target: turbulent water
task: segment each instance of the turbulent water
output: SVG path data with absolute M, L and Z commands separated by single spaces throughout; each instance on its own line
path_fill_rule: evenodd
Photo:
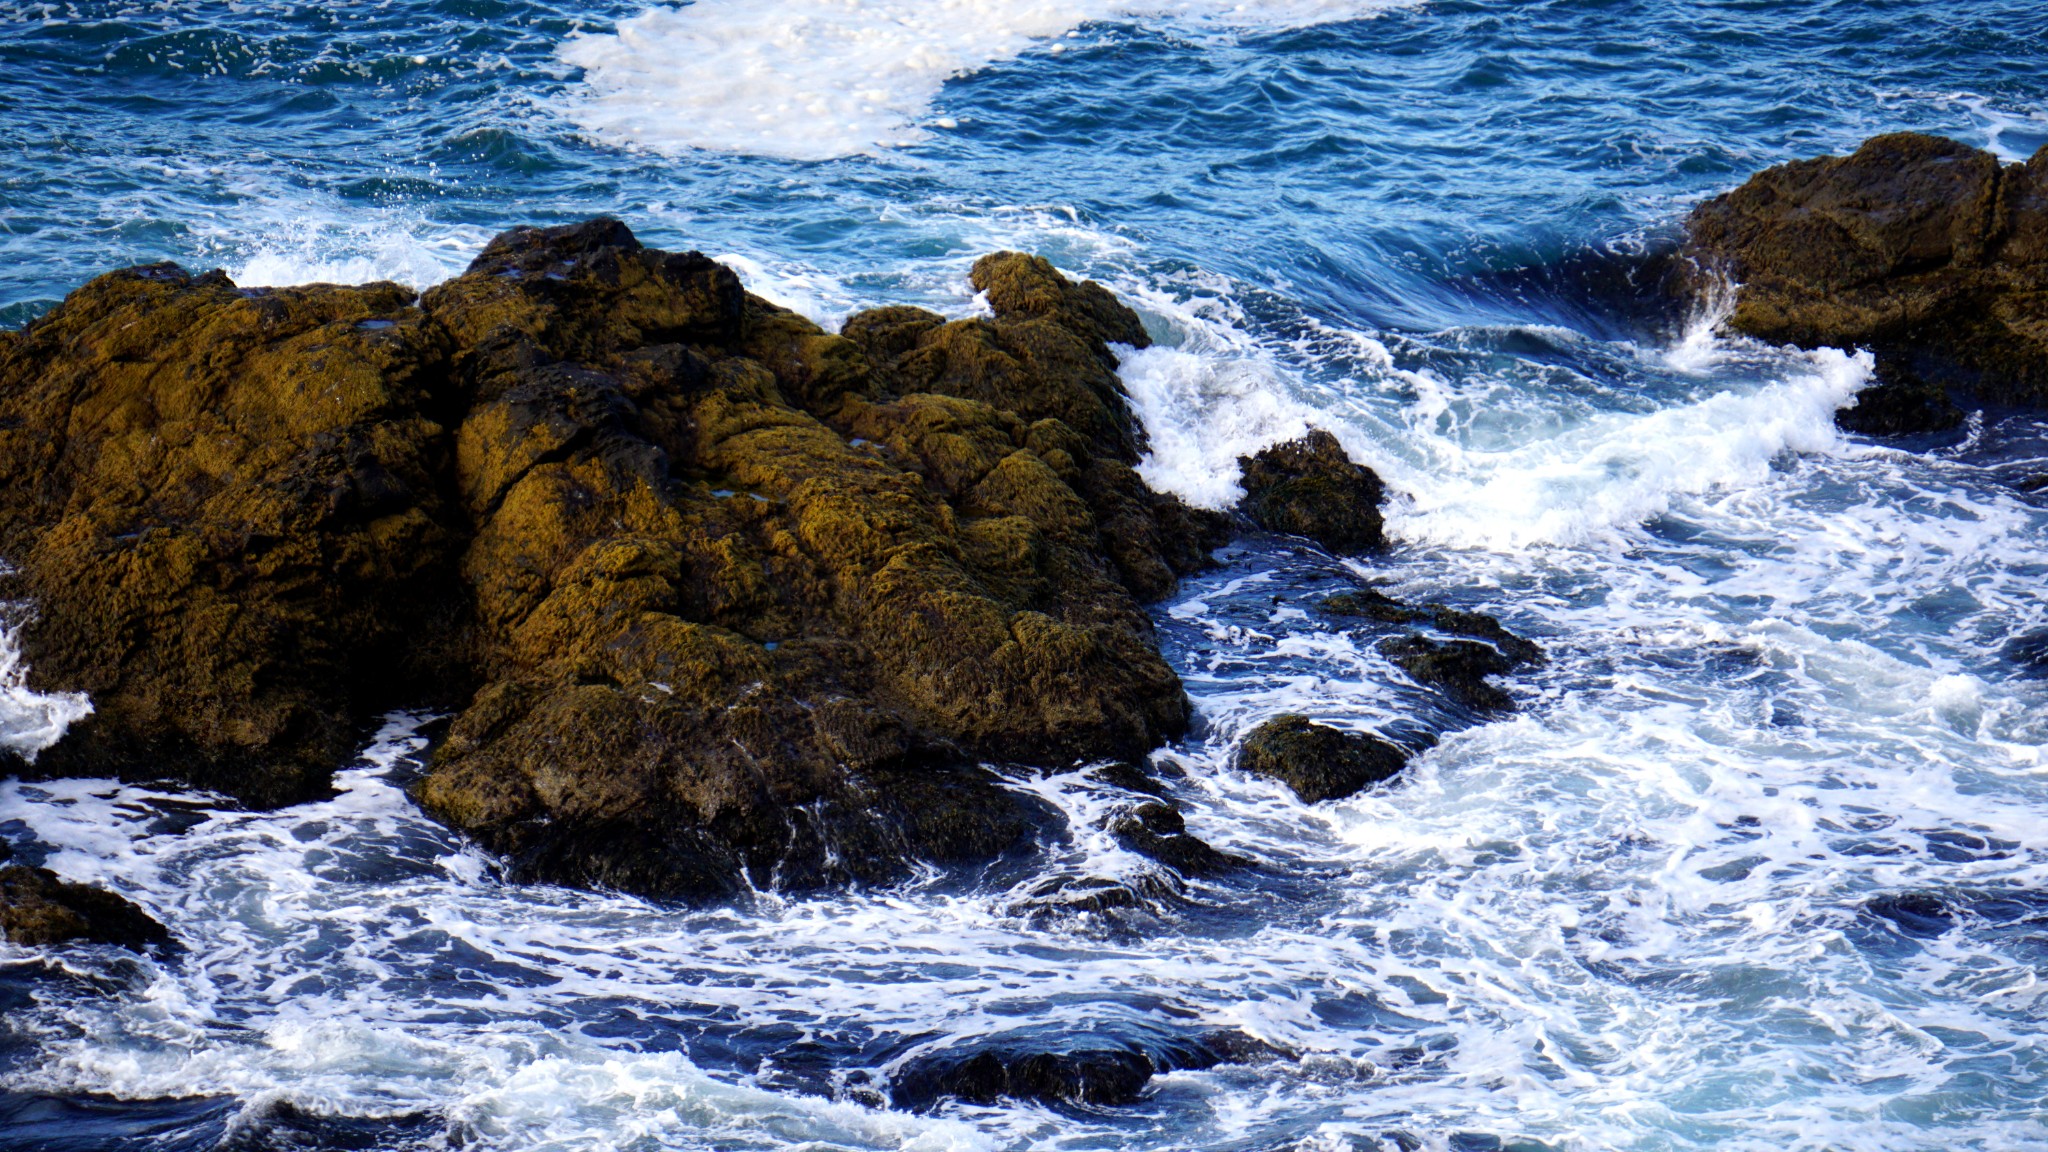
M 1938 131 L 2019 159 L 2048 141 L 2048 14 L 2036 1 L 1318 0 L 705 0 L 683 7 L 511 0 L 4 2 L 0 22 L 0 323 L 25 322 L 98 270 L 157 258 L 225 268 L 242 284 L 447 277 L 498 227 L 617 213 L 651 243 L 700 248 L 739 267 L 753 289 L 830 322 L 857 307 L 901 301 L 968 313 L 967 264 L 997 247 L 1028 248 L 1123 291 L 1160 342 L 1122 365 L 1152 442 L 1147 479 L 1210 506 L 1233 500 L 1236 454 L 1321 424 L 1390 481 L 1396 550 L 1365 564 L 1255 538 L 1156 610 L 1163 640 L 1198 706 L 1197 733 L 1155 758 L 1196 834 L 1260 863 L 1226 879 L 1180 884 L 1088 828 L 1119 796 L 1077 774 L 1015 781 L 1068 812 L 1075 831 L 1024 870 L 706 911 L 497 881 L 490 860 L 419 815 L 403 794 L 436 718 L 398 715 L 326 802 L 268 813 L 102 781 L 0 785 L 0 833 L 27 859 L 128 894 L 172 927 L 183 949 L 158 959 L 91 947 L 44 955 L 0 944 L 0 1149 L 1083 1149 L 2024 1150 L 2048 1144 L 2048 638 L 2048 504 L 2019 483 L 2048 469 L 2048 426 L 2030 414 L 1980 412 L 1957 434 L 1900 448 L 1839 435 L 1830 415 L 1869 375 L 1856 352 L 1791 353 L 1716 337 L 1713 314 L 1662 315 L 1618 282 L 1631 257 L 1670 236 L 1689 205 L 1764 166 L 1902 128 Z M 1315 809 L 1229 767 L 1234 741 L 1281 710 L 1382 730 L 1432 707 L 1357 631 L 1305 610 L 1318 594 L 1364 581 L 1492 612 L 1548 645 L 1549 665 L 1514 684 L 1518 713 L 1449 735 L 1391 787 Z M 1223 1028 L 1260 1039 L 1270 1058 L 1159 1077 L 1136 1106 L 888 1108 L 891 1075 L 932 1054 L 1035 1039 L 1059 1047 L 1162 1044 Z M 0 742 L 37 748 L 90 704 L 30 694 L 0 655 Z M 1029 896 L 1050 874 L 1130 879 L 1152 902 L 1106 914 L 1049 912 Z

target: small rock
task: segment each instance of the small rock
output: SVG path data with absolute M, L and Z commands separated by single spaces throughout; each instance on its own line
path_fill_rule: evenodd
M 1005 1098 L 1053 1103 L 1104 1105 L 1126 1104 L 1137 1100 L 1154 1072 L 1152 1060 L 1141 1052 L 1120 1048 L 1055 1052 L 1018 1052 L 984 1051 L 962 1059 L 940 1059 L 904 1071 L 892 1086 L 892 1099 L 898 1108 L 925 1108 L 947 1098 L 988 1105 Z
M 1379 650 L 1419 683 L 1440 687 L 1454 700 L 1478 711 L 1513 711 L 1513 702 L 1506 692 L 1487 681 L 1486 677 L 1509 672 L 1516 664 L 1490 645 L 1469 641 L 1437 642 L 1417 634 L 1381 642 Z
M 132 902 L 112 893 L 86 885 L 66 881 L 46 869 L 12 865 L 0 867 L 0 929 L 15 945 L 44 946 L 80 941 L 112 944 L 139 950 L 145 945 L 169 943 L 170 937 L 165 928 Z
M 1458 610 L 1431 604 L 1429 620 L 1439 631 L 1455 635 L 1471 636 L 1488 642 L 1508 661 L 1510 669 L 1527 665 L 1541 665 L 1546 659 L 1543 649 L 1533 642 L 1509 632 L 1492 615 Z
M 1238 766 L 1245 771 L 1280 780 L 1289 785 L 1306 804 L 1345 798 L 1396 775 L 1407 761 L 1406 753 L 1382 739 L 1318 724 L 1299 714 L 1285 714 L 1261 724 L 1247 738 L 1238 755 Z
M 1338 593 L 1324 599 L 1317 606 L 1318 610 L 1326 615 L 1365 618 L 1387 623 L 1410 623 L 1427 619 L 1427 613 L 1404 604 L 1375 590 L 1362 589 L 1354 591 Z
M 942 1055 L 913 1061 L 893 1079 L 891 1097 L 897 1107 L 925 1108 L 949 1097 L 983 1105 L 1005 1098 L 1069 1104 L 1114 1105 L 1137 1101 L 1153 1074 L 1179 1070 L 1204 1070 L 1227 1064 L 1247 1064 L 1283 1058 L 1289 1054 L 1242 1032 L 1217 1030 L 1190 1037 L 1164 1040 L 1145 1045 L 1121 1044 L 1053 1051 L 1021 1046 L 990 1047 L 970 1055 Z
M 1184 818 L 1178 810 L 1161 801 L 1147 801 L 1109 820 L 1108 828 L 1126 848 L 1155 860 L 1186 876 L 1211 876 L 1226 872 L 1245 862 L 1242 858 L 1220 851 L 1186 831 Z
M 1269 531 L 1307 537 L 1335 553 L 1353 553 L 1379 549 L 1385 544 L 1380 506 L 1385 488 L 1374 472 L 1351 461 L 1333 434 L 1316 428 L 1300 439 L 1266 448 L 1254 456 L 1238 458 L 1245 496 L 1238 507 L 1255 524 Z

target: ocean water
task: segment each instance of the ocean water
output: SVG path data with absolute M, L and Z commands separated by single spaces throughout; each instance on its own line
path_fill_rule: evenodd
M 882 302 L 972 312 L 965 269 L 987 250 L 1025 247 L 1122 291 L 1159 341 L 1122 364 L 1152 442 L 1147 479 L 1210 506 L 1232 501 L 1236 454 L 1322 425 L 1390 482 L 1391 554 L 1343 561 L 1284 540 L 1245 539 L 1155 613 L 1200 721 L 1155 763 L 1198 835 L 1258 863 L 1220 880 L 1178 882 L 1091 828 L 1126 796 L 1081 774 L 1015 780 L 1071 817 L 1028 874 L 934 875 L 898 888 L 698 909 L 499 881 L 491 860 L 420 816 L 403 795 L 437 718 L 397 714 L 327 802 L 254 815 L 202 796 L 91 781 L 0 785 L 0 833 L 28 859 L 128 894 L 173 927 L 175 954 L 0 949 L 0 1149 L 1023 1149 L 2007 1152 L 2048 1147 L 2048 504 L 2021 483 L 2048 470 L 2048 423 L 2029 413 L 1981 411 L 1956 433 L 1900 446 L 1840 435 L 1830 418 L 1870 374 L 1856 349 L 1798 353 L 1716 335 L 1714 303 L 1677 313 L 1640 298 L 1623 272 L 1674 234 L 1688 207 L 1764 166 L 1905 128 L 1942 132 L 2018 160 L 2048 142 L 2048 11 L 2035 0 L 1421 0 L 702 0 L 685 6 L 492 0 L 0 2 L 0 323 L 20 324 L 107 267 L 170 258 L 254 285 L 387 278 L 422 287 L 456 272 L 499 227 L 616 213 L 652 243 L 718 255 L 760 292 L 827 322 Z M 1312 809 L 1229 765 L 1243 732 L 1281 710 L 1374 730 L 1453 722 L 1353 629 L 1306 610 L 1319 594 L 1364 582 L 1495 614 L 1549 647 L 1549 664 L 1510 683 L 1519 711 L 1455 731 L 1386 789 Z M 1004 1046 L 1157 1048 L 1221 1030 L 1267 1044 L 1251 1062 L 1163 1075 L 1131 1106 L 889 1106 L 891 1083 L 924 1060 Z M 0 742 L 44 746 L 90 702 L 29 694 L 0 635 Z M 1119 879 L 1147 896 L 1136 908 L 1064 911 L 1033 897 L 1049 877 Z

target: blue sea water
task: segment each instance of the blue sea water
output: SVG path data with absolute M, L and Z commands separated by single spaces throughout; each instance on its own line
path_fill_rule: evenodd
M 1249 539 L 1156 612 L 1201 721 L 1156 760 L 1196 833 L 1260 865 L 1219 881 L 1177 883 L 1090 829 L 1122 796 L 1082 775 L 1016 779 L 1072 818 L 1027 876 L 936 876 L 904 888 L 698 910 L 496 881 L 490 860 L 420 816 L 403 796 L 431 721 L 398 716 L 330 801 L 268 814 L 106 781 L 0 785 L 0 835 L 57 871 L 124 891 L 172 926 L 185 948 L 167 957 L 0 949 L 0 1149 L 850 1149 L 2015 1150 L 2048 1147 L 2048 639 L 2048 507 L 2018 484 L 2048 469 L 2048 427 L 2029 413 L 1979 412 L 1956 434 L 1902 447 L 1842 436 L 1830 420 L 1870 371 L 1855 349 L 1800 354 L 1717 335 L 1714 313 L 1648 309 L 1621 279 L 1631 257 L 1671 237 L 1690 205 L 1765 166 L 1903 128 L 1940 132 L 2019 160 L 2048 142 L 2048 10 L 2035 1 L 1387 0 L 703 0 L 681 7 L 515 0 L 0 3 L 0 323 L 21 324 L 102 269 L 168 258 L 254 285 L 392 278 L 421 288 L 457 272 L 496 229 L 611 212 L 652 243 L 718 255 L 762 293 L 824 320 L 898 301 L 970 313 L 966 267 L 987 250 L 1024 247 L 1112 285 L 1140 308 L 1159 343 L 1122 366 L 1152 441 L 1148 480 L 1212 506 L 1230 501 L 1237 453 L 1323 425 L 1390 481 L 1393 553 L 1361 562 Z M 1316 594 L 1364 580 L 1494 613 L 1551 648 L 1550 664 L 1514 685 L 1518 714 L 1450 735 L 1391 787 L 1314 810 L 1229 766 L 1242 733 L 1282 710 L 1378 730 L 1430 706 L 1361 632 L 1303 610 Z M 1155 1046 L 1223 1028 L 1264 1040 L 1272 1058 L 1158 1077 L 1137 1106 L 888 1108 L 890 1078 L 921 1059 L 996 1045 Z M 1048 876 L 1121 879 L 1153 897 L 1127 913 L 1062 912 L 1033 897 Z M 0 663 L 0 739 L 30 739 L 63 705 L 22 690 L 10 657 Z

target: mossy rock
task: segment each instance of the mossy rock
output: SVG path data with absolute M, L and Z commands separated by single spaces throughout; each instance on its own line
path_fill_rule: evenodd
M 1334 553 L 1351 554 L 1385 547 L 1383 520 L 1379 507 L 1384 497 L 1384 486 L 1373 471 L 1352 461 L 1334 436 L 1318 428 L 1299 439 L 1266 448 L 1253 456 L 1238 459 L 1245 496 L 1238 507 L 1250 521 L 1267 531 L 1307 537 Z
M 172 778 L 269 805 L 317 795 L 384 709 L 428 704 L 458 713 L 416 793 L 429 811 L 507 857 L 518 875 L 681 896 L 895 879 L 918 861 L 990 860 L 1029 844 L 1051 817 L 977 767 L 982 760 L 1049 766 L 1140 756 L 1186 729 L 1190 707 L 1141 605 L 1208 563 L 1228 524 L 1147 489 L 1133 470 L 1140 442 L 1109 345 L 1143 343 L 1139 319 L 1098 285 L 1071 283 L 1040 259 L 1003 253 L 975 266 L 995 316 L 952 323 L 909 309 L 862 314 L 837 335 L 745 293 L 735 273 L 698 254 L 648 250 L 616 219 L 513 230 L 491 241 L 466 273 L 419 297 L 392 285 L 242 291 L 223 277 L 158 265 L 100 277 L 0 349 L 0 553 L 16 565 L 9 592 L 37 607 L 24 644 L 39 691 L 88 691 L 97 711 L 23 771 Z
M 148 946 L 169 944 L 171 937 L 164 927 L 135 904 L 115 894 L 91 886 L 66 881 L 46 869 L 9 865 L 0 867 L 0 930 L 11 943 L 26 946 L 52 946 L 75 942 L 110 944 L 139 950 Z
M 1390 779 L 1399 773 L 1409 757 L 1399 748 L 1376 737 L 1319 724 L 1300 714 L 1283 714 L 1261 724 L 1248 735 L 1236 756 L 1239 769 L 1283 782 L 1306 804 L 1342 799 Z
M 1700 204 L 1688 219 L 1685 252 L 1693 292 L 1703 297 L 1736 285 L 1731 328 L 1773 342 L 1874 350 L 1880 381 L 1841 421 L 1849 429 L 1882 435 L 1936 431 L 1956 424 L 1951 390 L 1994 405 L 2038 405 L 2048 398 L 2048 147 L 2023 164 L 2003 164 L 1988 152 L 1939 137 L 1902 132 L 1872 138 L 1850 155 L 1792 162 L 1760 172 L 1739 188 Z

